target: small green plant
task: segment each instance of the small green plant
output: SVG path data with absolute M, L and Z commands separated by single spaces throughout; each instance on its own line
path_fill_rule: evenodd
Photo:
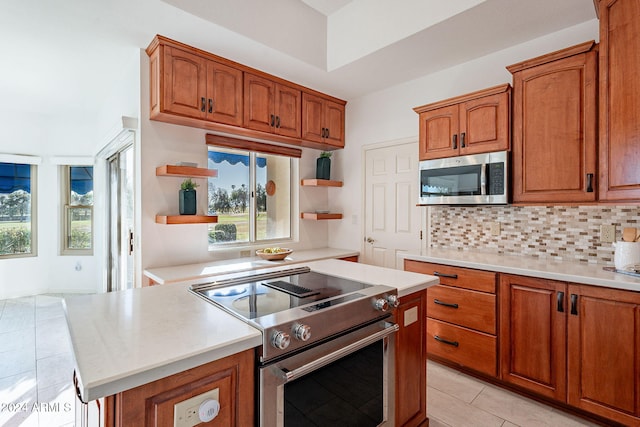
M 324 151 L 320 153 L 320 158 L 329 158 L 331 157 L 333 153 L 331 152 Z
M 199 185 L 194 182 L 193 182 L 191 178 L 186 178 L 181 184 L 180 189 L 183 190 L 195 190 Z

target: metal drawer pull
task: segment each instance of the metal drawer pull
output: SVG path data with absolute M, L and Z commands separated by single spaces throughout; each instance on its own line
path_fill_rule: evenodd
M 586 175 L 587 181 L 586 188 L 586 192 L 593 192 L 593 179 L 594 175 L 593 173 L 589 173 L 587 174 Z
M 434 338 L 436 341 L 449 345 L 456 347 L 460 346 L 459 345 L 459 342 L 455 341 L 450 341 L 442 338 L 436 335 L 435 334 Z
M 452 149 L 454 149 L 454 150 L 458 148 L 457 143 L 457 134 L 454 134 L 452 137 Z
M 448 303 L 441 301 L 437 299 L 434 299 L 434 303 L 440 305 L 452 308 L 458 309 L 458 307 L 459 307 L 457 303 Z
M 578 296 L 575 294 L 571 294 L 570 298 L 571 302 L 570 314 L 573 315 L 578 315 L 577 302 Z
M 434 271 L 433 275 L 439 277 L 450 278 L 455 279 L 459 278 L 457 274 L 448 274 L 440 273 L 436 271 Z
M 564 299 L 564 292 L 558 292 L 557 297 L 557 311 L 560 312 L 564 312 L 564 305 L 563 307 Z

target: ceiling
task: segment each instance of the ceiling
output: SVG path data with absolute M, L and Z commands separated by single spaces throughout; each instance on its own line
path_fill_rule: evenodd
M 112 0 L 2 0 L 0 31 L 4 66 L 0 68 L 0 110 L 53 115 L 66 114 L 88 119 L 100 111 L 101 103 L 125 75 L 126 65 L 137 60 L 141 48 L 145 48 L 157 33 L 347 100 L 389 87 L 595 18 L 592 0 L 460 0 L 445 2 L 438 0 L 288 0 Z

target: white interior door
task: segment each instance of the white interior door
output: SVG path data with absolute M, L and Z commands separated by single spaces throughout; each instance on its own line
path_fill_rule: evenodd
M 397 255 L 403 252 L 420 249 L 422 218 L 422 209 L 417 206 L 418 196 L 418 142 L 412 142 L 378 148 L 373 148 L 365 151 L 365 222 L 364 263 L 392 268 L 403 269 Z

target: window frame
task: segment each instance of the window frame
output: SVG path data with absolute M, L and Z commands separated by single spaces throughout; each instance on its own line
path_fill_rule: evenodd
M 72 165 L 61 165 L 61 213 L 61 225 L 60 230 L 61 234 L 60 245 L 60 255 L 65 256 L 73 255 L 82 256 L 93 256 L 95 247 L 95 216 L 94 205 L 71 205 L 71 167 L 95 167 L 92 165 L 82 165 L 74 164 Z M 73 209 L 89 209 L 91 218 L 91 247 L 88 249 L 78 249 L 69 247 L 71 235 L 70 212 Z M 92 181 L 95 187 L 95 175 Z
M 236 249 L 240 249 L 262 247 L 279 243 L 290 243 L 296 241 L 297 229 L 295 219 L 298 216 L 296 199 L 297 187 L 294 186 L 298 181 L 298 158 L 282 154 L 264 152 L 247 149 L 209 145 L 207 152 L 212 151 L 241 155 L 245 155 L 249 157 L 249 180 L 248 184 L 249 190 L 249 240 L 228 242 L 212 243 L 208 241 L 208 251 L 211 252 Z M 257 158 L 266 156 L 279 156 L 289 159 L 289 236 L 258 240 L 257 237 L 257 219 L 258 213 L 256 192 L 257 186 Z M 207 180 L 207 212 L 208 206 L 209 195 L 208 186 L 209 180 Z M 207 227 L 207 237 L 209 233 L 209 227 Z M 215 223 L 210 226 L 215 228 Z
M 39 162 L 39 157 L 36 162 L 29 161 L 25 162 L 20 159 L 24 156 L 14 155 L 10 155 L 6 160 L 3 158 L 8 156 L 3 154 L 0 159 L 0 162 L 12 164 L 28 164 L 30 168 L 30 201 L 31 205 L 30 226 L 30 247 L 31 251 L 29 253 L 7 254 L 0 254 L 0 260 L 7 259 L 34 257 L 38 257 L 37 236 L 37 165 Z M 17 157 L 14 161 L 13 157 Z

